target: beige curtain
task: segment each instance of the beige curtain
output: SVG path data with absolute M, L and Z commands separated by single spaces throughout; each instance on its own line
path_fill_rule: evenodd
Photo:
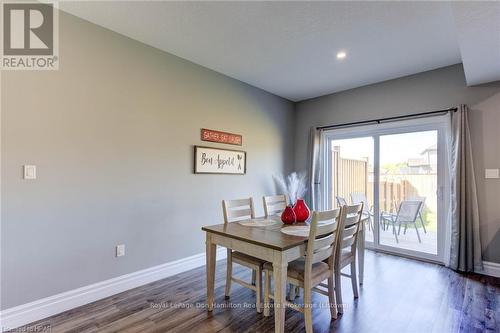
M 321 147 L 321 130 L 317 129 L 316 127 L 312 127 L 310 131 L 309 145 L 308 150 L 309 154 L 308 173 L 309 178 L 308 199 L 309 207 L 313 210 L 319 210 L 321 206 L 321 163 L 322 163 L 320 147 Z
M 450 127 L 449 148 L 451 193 L 450 214 L 449 214 L 451 230 L 451 243 L 449 267 L 455 270 L 466 272 L 478 271 L 482 270 L 481 246 L 479 232 L 479 214 L 476 185 L 472 155 L 468 116 L 469 108 L 465 105 L 461 105 L 456 112 L 450 112 Z

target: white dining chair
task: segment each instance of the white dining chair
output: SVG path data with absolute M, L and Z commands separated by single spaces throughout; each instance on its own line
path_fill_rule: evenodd
M 274 196 L 263 196 L 263 203 L 265 215 L 266 217 L 275 216 L 279 216 L 285 209 L 288 204 L 288 197 L 285 195 L 276 195 Z M 288 299 L 291 300 L 295 299 L 299 294 L 299 288 L 291 285 L 289 285 Z
M 304 306 L 289 302 L 285 305 L 304 314 L 306 333 L 313 333 L 312 314 L 312 299 L 311 295 L 313 291 L 328 296 L 329 305 L 332 319 L 337 318 L 337 308 L 335 299 L 333 269 L 334 265 L 334 254 L 338 238 L 336 232 L 338 228 L 341 208 L 322 212 L 313 212 L 309 233 L 305 257 L 293 261 L 289 263 L 287 273 L 287 282 L 304 289 Z M 264 315 L 269 317 L 270 298 L 274 298 L 270 290 L 273 267 L 272 263 L 266 263 L 264 266 L 265 281 L 264 290 Z M 318 287 L 323 280 L 328 280 L 326 290 Z
M 350 277 L 354 297 L 359 298 L 357 278 L 357 264 L 356 259 L 357 241 L 363 214 L 363 203 L 359 203 L 359 204 L 343 206 L 340 219 L 341 222 L 339 226 L 337 246 L 335 253 L 334 262 L 335 292 L 337 304 L 341 305 L 338 309 L 338 313 L 343 313 L 341 283 L 341 276 Z M 350 274 L 341 273 L 341 270 L 350 265 Z
M 281 215 L 281 214 L 285 209 L 288 204 L 288 199 L 286 195 L 277 195 L 273 196 L 263 196 L 263 203 L 265 216 L 268 217 L 275 215 Z
M 265 261 L 243 253 L 227 249 L 227 268 L 225 294 L 226 299 L 230 297 L 231 287 L 231 283 L 234 282 L 239 284 L 256 292 L 256 309 L 258 313 L 262 312 L 262 272 Z M 229 200 L 223 200 L 222 203 L 224 219 L 224 224 L 255 218 L 254 206 L 252 197 L 247 199 Z M 232 271 L 233 262 L 251 269 L 252 271 L 252 282 L 248 283 L 240 279 L 233 276 Z

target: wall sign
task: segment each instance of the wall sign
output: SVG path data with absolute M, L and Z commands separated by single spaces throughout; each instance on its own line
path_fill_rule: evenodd
M 194 172 L 200 174 L 233 174 L 242 175 L 246 173 L 246 152 L 242 151 L 207 147 L 198 146 L 194 146 Z
M 212 130 L 202 128 L 201 131 L 201 140 L 204 141 L 214 142 L 221 143 L 236 145 L 242 145 L 242 136 L 238 134 L 236 134 L 224 132 Z

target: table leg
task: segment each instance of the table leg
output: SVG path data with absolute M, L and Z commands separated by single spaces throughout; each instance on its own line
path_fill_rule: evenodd
M 207 232 L 206 235 L 206 268 L 207 278 L 206 276 L 207 282 L 207 305 L 208 311 L 213 311 L 214 297 L 215 274 L 216 258 L 216 244 L 212 244 L 211 234 Z
M 275 333 L 285 333 L 285 309 L 286 295 L 287 273 L 287 269 L 288 263 L 284 254 L 280 251 L 276 251 L 274 255 L 273 265 L 274 285 L 274 303 L 275 325 Z
M 359 232 L 358 238 L 358 242 L 357 246 L 358 250 L 358 255 L 359 275 L 359 284 L 361 285 L 363 284 L 364 272 L 364 266 L 365 246 L 365 227 L 364 222 L 363 220 L 362 225 L 362 226 Z

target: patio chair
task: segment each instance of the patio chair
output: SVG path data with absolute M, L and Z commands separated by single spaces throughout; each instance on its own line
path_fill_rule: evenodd
M 415 201 L 421 201 L 422 203 L 421 207 L 418 213 L 418 218 L 420 219 L 424 232 L 425 233 L 426 233 L 425 222 L 424 224 L 423 215 L 423 211 L 425 207 L 425 205 L 426 197 L 420 196 L 413 196 L 411 197 L 410 197 L 406 200 Z M 405 231 L 403 232 L 406 232 L 406 228 Z
M 336 200 L 339 207 L 342 207 L 347 205 L 347 202 L 344 197 L 336 196 Z
M 373 216 L 374 218 L 373 210 L 373 206 L 369 206 L 368 203 L 365 193 L 361 192 L 354 192 L 350 194 L 352 203 L 354 205 L 356 204 L 363 203 L 363 214 L 362 220 L 366 218 L 369 230 L 373 230 Z
M 421 240 L 417 225 L 416 223 L 420 209 L 422 205 L 422 201 L 418 200 L 410 201 L 411 200 L 406 200 L 401 202 L 398 209 L 397 214 L 395 214 L 384 212 L 381 213 L 381 220 L 385 223 L 392 225 L 392 230 L 395 237 L 397 243 L 399 243 L 398 235 L 400 234 L 401 226 L 403 223 L 405 226 L 405 232 L 407 227 L 411 223 L 415 228 L 419 242 L 421 244 Z M 398 225 L 398 230 L 396 233 L 396 225 Z M 423 225 L 422 219 L 421 221 L 422 225 Z

